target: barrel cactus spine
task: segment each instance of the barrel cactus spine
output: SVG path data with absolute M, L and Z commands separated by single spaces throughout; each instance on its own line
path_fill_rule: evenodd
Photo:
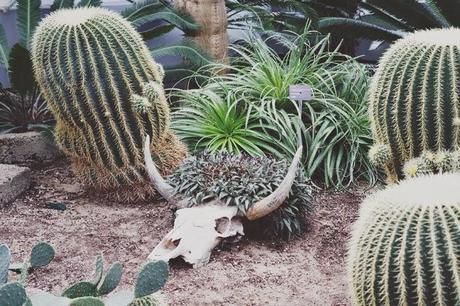
M 362 205 L 358 221 L 354 225 L 348 259 L 348 274 L 354 305 L 460 305 L 460 190 L 458 186 L 460 174 L 447 174 L 427 175 L 402 181 L 397 185 L 393 185 L 368 197 Z
M 456 39 L 460 34 L 460 29 L 439 29 L 415 32 L 396 42 L 386 53 L 382 58 L 370 88 L 370 114 L 375 144 L 380 145 L 388 145 L 392 158 L 384 167 L 390 182 L 394 182 L 403 177 L 402 168 L 405 162 L 420 155 L 424 151 L 430 151 L 455 150 L 459 148 L 460 140 L 460 99 L 459 95 L 460 71 L 460 39 Z
M 32 57 L 36 79 L 45 98 L 56 119 L 56 139 L 59 146 L 70 158 L 76 175 L 87 185 L 107 191 L 124 199 L 133 200 L 146 198 L 154 192 L 145 175 L 142 151 L 145 134 L 151 135 L 151 149 L 160 166 L 160 171 L 168 173 L 173 170 L 186 155 L 186 148 L 175 136 L 169 128 L 170 121 L 169 110 L 162 84 L 164 73 L 161 67 L 154 62 L 140 36 L 130 24 L 116 13 L 100 8 L 62 9 L 51 14 L 40 23 L 33 38 L 32 47 Z

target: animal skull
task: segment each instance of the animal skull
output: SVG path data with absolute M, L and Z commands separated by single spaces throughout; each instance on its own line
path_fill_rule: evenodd
M 244 235 L 243 227 L 241 217 L 237 216 L 237 207 L 226 207 L 215 205 L 207 205 L 196 207 L 179 209 L 176 213 L 176 217 L 173 230 L 171 230 L 155 248 L 147 259 L 154 260 L 161 260 L 168 261 L 173 258 L 181 257 L 195 268 L 202 266 L 208 263 L 212 250 L 224 239 L 232 237 L 238 237 Z
M 152 159 L 150 151 L 150 139 L 147 134 L 144 149 L 146 170 L 153 184 L 157 190 L 168 202 L 177 206 L 176 219 L 173 228 L 155 248 L 147 259 L 168 261 L 173 258 L 182 257 L 195 268 L 205 265 L 209 262 L 211 252 L 222 240 L 234 240 L 244 234 L 242 222 L 242 217 L 238 216 L 238 208 L 226 205 L 217 200 L 209 204 L 187 208 L 187 200 L 176 196 L 173 188 L 160 175 Z M 290 190 L 295 179 L 303 148 L 299 147 L 289 168 L 286 176 L 278 187 L 272 194 L 252 205 L 244 217 L 251 221 L 264 217 L 279 208 L 288 197 Z

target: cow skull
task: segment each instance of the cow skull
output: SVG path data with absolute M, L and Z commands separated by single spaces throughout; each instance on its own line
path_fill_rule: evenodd
M 144 154 L 147 173 L 158 192 L 170 203 L 178 207 L 174 227 L 153 250 L 147 259 L 168 261 L 177 257 L 181 257 L 196 268 L 207 264 L 213 249 L 224 240 L 236 240 L 244 234 L 242 222 L 243 216 L 238 216 L 238 208 L 233 206 L 227 206 L 218 199 L 209 204 L 187 208 L 187 199 L 182 199 L 175 194 L 174 189 L 162 177 L 158 171 L 152 159 L 150 151 L 150 138 L 146 135 Z M 295 179 L 303 148 L 299 147 L 289 168 L 286 176 L 276 190 L 270 195 L 252 205 L 244 217 L 251 221 L 264 217 L 279 208 L 288 197 L 290 190 Z

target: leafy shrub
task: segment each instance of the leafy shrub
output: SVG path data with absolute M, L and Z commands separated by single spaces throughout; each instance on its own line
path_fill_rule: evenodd
M 185 160 L 178 170 L 168 177 L 168 181 L 176 190 L 177 194 L 185 195 L 193 206 L 218 199 L 230 206 L 237 206 L 243 216 L 252 204 L 272 193 L 280 184 L 287 172 L 289 165 L 285 162 L 266 157 L 253 157 L 243 154 L 235 155 L 222 152 L 214 154 L 209 152 L 203 152 Z M 304 178 L 303 171 L 299 171 L 291 191 L 291 195 L 280 208 L 268 216 L 256 221 L 264 236 L 273 236 L 288 239 L 299 235 L 306 230 L 305 213 L 311 210 L 311 189 Z
M 174 96 L 179 98 L 179 106 L 173 114 L 172 126 L 178 134 L 194 151 L 208 149 L 214 152 L 222 150 L 229 152 L 237 152 L 242 151 L 252 155 L 271 154 L 280 158 L 289 158 L 293 156 L 298 146 L 302 143 L 306 152 L 303 161 L 307 177 L 320 180 L 327 186 L 342 186 L 354 182 L 362 176 L 372 182 L 376 179 L 376 174 L 367 157 L 367 152 L 372 142 L 369 121 L 367 114 L 366 93 L 370 78 L 365 68 L 352 59 L 337 52 L 328 50 L 328 38 L 319 39 L 317 33 L 310 31 L 306 27 L 305 33 L 292 40 L 282 35 L 273 35 L 268 41 L 277 41 L 279 45 L 290 51 L 282 58 L 260 38 L 252 36 L 246 45 L 233 47 L 233 52 L 237 55 L 228 69 L 229 74 L 218 76 L 197 75 L 197 79 L 205 79 L 200 88 L 192 91 L 174 91 Z M 309 84 L 314 90 L 314 99 L 300 104 L 289 99 L 289 86 L 295 84 Z M 243 134 L 251 140 L 252 146 L 238 140 Z

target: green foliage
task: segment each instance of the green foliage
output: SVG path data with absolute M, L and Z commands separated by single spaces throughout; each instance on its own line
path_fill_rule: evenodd
M 249 28 L 262 31 L 277 31 L 292 32 L 302 34 L 304 24 L 311 23 L 313 28 L 317 28 L 321 17 L 328 16 L 351 17 L 356 13 L 358 1 L 316 0 L 227 0 L 226 5 L 228 9 L 229 28 L 234 29 L 245 29 Z
M 30 266 L 31 268 L 35 268 L 42 267 L 47 265 L 54 259 L 55 253 L 54 248 L 50 245 L 44 242 L 40 242 L 33 247 L 31 251 L 30 258 Z
M 146 305 L 151 306 L 160 304 L 159 297 L 151 295 L 158 292 L 165 284 L 169 275 L 169 268 L 167 263 L 162 261 L 149 262 L 143 266 L 137 279 L 134 292 L 120 291 L 103 301 L 102 296 L 109 294 L 118 286 L 122 275 L 122 267 L 120 263 L 113 263 L 104 277 L 104 259 L 101 253 L 96 258 L 94 282 L 84 281 L 76 283 L 63 291 L 62 296 L 58 296 L 42 291 L 35 292 L 28 297 L 24 288 L 28 270 L 46 265 L 54 258 L 54 249 L 48 244 L 41 242 L 34 246 L 28 259 L 21 265 L 10 265 L 11 257 L 9 248 L 5 244 L 0 244 L 0 305 L 17 306 L 95 306 L 130 305 L 141 306 Z M 22 272 L 18 282 L 8 282 L 8 271 Z
M 158 0 L 144 0 L 137 1 L 131 6 L 121 12 L 121 15 L 127 19 L 139 32 L 144 39 L 147 40 L 158 38 L 176 29 L 186 32 L 196 30 L 199 28 L 198 24 L 188 15 L 175 9 L 168 1 Z M 157 59 L 167 56 L 178 56 L 185 60 L 186 64 L 182 64 L 178 67 L 172 66 L 165 67 L 166 72 L 168 77 L 175 77 L 179 70 L 182 75 L 190 74 L 190 69 L 195 69 L 211 61 L 209 55 L 194 44 L 192 44 L 185 38 L 181 43 L 172 45 L 162 45 L 150 49 L 152 56 Z
M 24 132 L 32 130 L 42 131 L 50 129 L 50 125 L 55 121 L 48 109 L 45 101 L 38 96 L 34 97 L 29 95 L 22 95 L 12 90 L 0 88 L 0 133 L 19 132 Z
M 179 99 L 179 107 L 173 113 L 173 128 L 194 152 L 206 149 L 213 151 L 244 152 L 253 155 L 271 154 L 281 158 L 291 158 L 302 143 L 305 153 L 302 161 L 307 177 L 319 180 L 329 186 L 343 186 L 354 182 L 363 176 L 371 182 L 375 181 L 376 174 L 367 157 L 367 152 L 372 142 L 367 109 L 366 93 L 370 80 L 365 68 L 354 60 L 334 51 L 329 51 L 329 38 L 319 39 L 316 32 L 309 31 L 308 27 L 303 34 L 294 38 L 277 35 L 271 36 L 268 40 L 284 47 L 290 52 L 281 57 L 267 45 L 266 41 L 254 36 L 244 45 L 231 47 L 237 56 L 233 59 L 231 65 L 223 67 L 229 71 L 224 75 L 213 75 L 197 74 L 196 79 L 201 82 L 199 90 L 173 91 L 173 96 Z M 314 100 L 301 103 L 289 99 L 289 85 L 306 84 L 313 88 Z M 211 66 L 209 70 L 219 70 L 223 66 Z
M 7 283 L 8 279 L 8 273 L 11 260 L 11 254 L 9 249 L 5 244 L 1 244 L 0 247 L 0 285 Z
M 6 67 L 4 68 L 8 69 L 9 51 L 10 52 L 6 35 L 3 25 L 0 25 L 0 65 Z
M 163 261 L 153 261 L 155 262 L 150 262 L 144 265 L 139 274 L 136 283 L 134 291 L 134 295 L 136 298 L 140 298 L 148 296 L 160 290 L 165 284 L 168 278 L 169 274 L 169 267 L 167 263 Z
M 106 295 L 113 291 L 118 285 L 121 279 L 123 270 L 122 269 L 122 265 L 119 263 L 114 263 L 109 269 L 106 274 L 102 282 L 99 281 L 98 295 L 100 296 L 102 295 Z
M 63 291 L 62 296 L 68 298 L 73 299 L 81 297 L 93 296 L 97 296 L 97 285 L 93 284 L 92 282 L 82 281 L 83 282 L 79 282 L 72 285 L 68 288 Z
M 134 28 L 118 14 L 99 8 L 79 8 L 59 11 L 49 16 L 42 21 L 34 36 L 32 57 L 36 79 L 49 106 L 56 118 L 56 140 L 60 148 L 71 158 L 76 175 L 86 184 L 102 190 L 113 190 L 114 195 L 127 200 L 141 199 L 151 196 L 153 190 L 144 173 L 144 163 L 142 155 L 143 141 L 146 134 L 152 136 L 151 147 L 157 157 L 160 169 L 167 172 L 174 168 L 186 154 L 183 147 L 169 130 L 169 109 L 162 84 L 164 72 L 151 58 L 147 48 Z M 48 57 L 49 52 L 56 52 L 50 33 L 64 33 L 56 38 L 56 44 L 62 45 L 65 51 L 58 57 Z M 146 103 L 150 105 L 141 109 L 131 102 L 140 95 L 144 96 Z M 67 39 L 65 33 L 75 33 L 77 39 Z M 82 19 L 78 24 L 72 21 L 76 16 Z M 82 58 L 81 54 L 89 54 Z
M 105 305 L 103 301 L 97 298 L 91 297 L 81 297 L 79 298 L 74 299 L 70 302 L 69 306 L 103 306 Z
M 349 271 L 349 283 L 352 290 L 353 304 L 362 306 L 381 305 L 460 305 L 460 299 L 460 222 L 460 190 L 458 186 L 460 174 L 444 174 L 440 175 L 428 175 L 406 180 L 368 197 L 362 205 L 359 218 L 354 226 L 348 259 Z
M 460 172 L 460 151 L 441 151 L 434 153 L 429 151 L 421 154 L 421 156 L 412 159 L 408 161 L 404 164 L 403 171 L 405 177 L 407 178 L 414 177 L 422 175 L 431 174 L 443 173 L 456 172 Z
M 16 306 L 33 306 L 26 294 L 24 287 L 28 273 L 31 269 L 46 266 L 54 257 L 54 250 L 48 243 L 40 242 L 34 246 L 31 252 L 30 257 L 21 264 L 11 264 L 11 254 L 9 248 L 4 244 L 0 244 L 0 305 Z M 11 272 L 20 273 L 20 276 L 12 281 L 8 282 L 8 273 Z
M 74 0 L 54 0 L 50 8 L 50 12 L 53 12 L 59 9 L 63 9 L 70 8 L 74 7 Z
M 222 97 L 210 89 L 206 88 L 196 90 L 180 91 L 175 96 L 179 98 L 180 106 L 174 114 L 173 121 L 173 127 L 177 133 L 181 136 L 182 140 L 190 145 L 193 151 L 199 151 L 207 149 L 212 152 L 225 151 L 236 154 L 245 152 L 255 156 L 264 154 L 261 148 L 264 142 L 268 138 L 265 133 L 259 129 L 260 124 L 253 118 L 249 117 L 250 122 L 247 122 L 247 115 L 248 111 L 246 105 L 230 95 Z
M 95 268 L 95 275 L 93 281 L 82 281 L 74 284 L 69 287 L 63 291 L 62 296 L 67 297 L 73 299 L 81 297 L 94 297 L 99 296 L 106 295 L 113 291 L 118 285 L 121 279 L 122 273 L 122 267 L 120 263 L 114 263 L 107 272 L 108 273 L 103 278 L 104 267 L 104 259 L 102 254 L 96 255 Z
M 460 14 L 460 3 L 456 0 L 431 0 L 427 1 L 407 0 L 391 0 L 387 1 L 373 0 L 365 0 L 359 2 L 359 10 L 362 16 L 349 16 L 346 18 L 340 18 L 331 17 L 322 19 L 319 24 L 319 30 L 324 31 L 338 33 L 342 36 L 362 37 L 377 40 L 393 41 L 403 37 L 411 32 L 419 30 L 424 30 L 432 28 L 443 28 L 456 27 L 460 26 L 460 22 L 457 15 Z
M 175 188 L 177 193 L 183 195 L 192 206 L 218 199 L 231 206 L 237 206 L 243 216 L 252 204 L 272 193 L 279 185 L 287 173 L 288 166 L 286 162 L 266 157 L 252 157 L 245 155 L 233 155 L 223 152 L 217 153 L 203 152 L 185 160 L 178 170 L 168 177 L 168 182 Z M 305 213 L 312 209 L 311 198 L 311 190 L 303 176 L 303 171 L 299 171 L 293 185 L 291 195 L 281 208 L 268 216 L 256 221 L 260 233 L 267 237 L 272 237 L 289 239 L 299 235 L 305 231 Z
M 0 305 L 17 306 L 22 306 L 26 303 L 27 299 L 27 296 L 25 290 L 21 284 L 16 282 L 11 282 L 13 283 L 9 283 L 1 285 L 0 286 Z
M 460 103 L 458 86 L 460 71 L 457 62 L 459 61 L 458 42 L 452 38 L 460 34 L 460 30 L 452 29 L 440 29 L 436 30 L 416 32 L 397 42 L 390 48 L 381 60 L 370 89 L 370 113 L 375 141 L 377 145 L 389 145 L 391 159 L 384 165 L 389 181 L 395 181 L 403 177 L 402 166 L 408 161 L 419 156 L 426 151 L 449 151 L 458 149 L 460 128 L 455 122 L 460 115 Z
M 22 46 L 28 48 L 31 42 L 32 37 L 37 26 L 40 20 L 40 10 L 41 0 L 17 0 L 17 24 L 20 41 Z

